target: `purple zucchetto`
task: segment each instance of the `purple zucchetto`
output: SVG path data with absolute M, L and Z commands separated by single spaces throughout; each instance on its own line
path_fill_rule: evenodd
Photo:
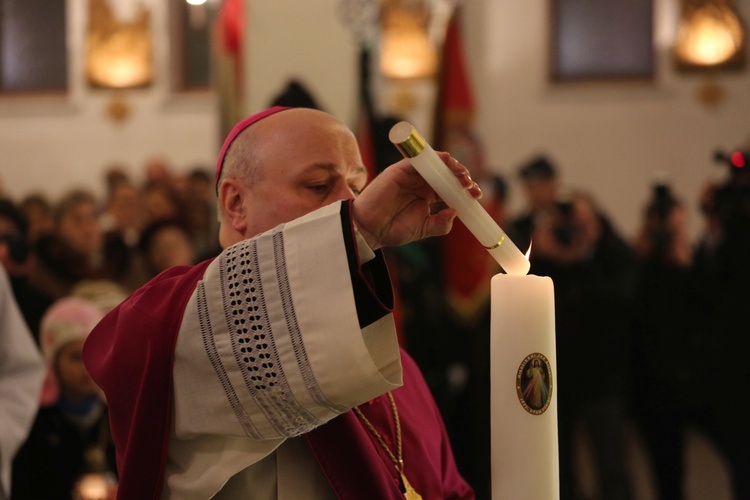
M 215 187 L 218 193 L 218 185 L 227 151 L 237 136 L 248 127 L 269 116 L 291 108 L 282 106 L 275 106 L 259 112 L 244 119 L 235 125 L 225 140 L 220 152 L 217 162 L 215 177 Z

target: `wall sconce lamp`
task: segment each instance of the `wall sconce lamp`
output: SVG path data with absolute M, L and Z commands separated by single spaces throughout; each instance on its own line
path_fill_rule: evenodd
M 116 90 L 107 108 L 108 116 L 115 121 L 123 121 L 129 114 L 129 107 L 124 100 L 122 90 L 147 86 L 151 83 L 153 75 L 152 52 L 152 42 L 150 34 L 150 11 L 139 5 L 134 21 L 124 22 L 116 19 L 107 0 L 89 0 L 89 22 L 87 35 L 86 74 L 88 81 L 93 87 Z
M 697 93 L 698 99 L 708 107 L 714 107 L 724 98 L 724 92 L 713 77 L 714 71 L 719 69 L 740 70 L 744 64 L 745 31 L 742 23 L 729 0 L 683 0 L 683 15 L 680 21 L 674 47 L 674 58 L 677 70 L 684 72 L 701 72 L 706 73 L 705 81 L 699 87 Z
M 728 0 L 685 0 L 683 15 L 679 25 L 674 50 L 677 64 L 682 69 L 695 69 L 716 67 L 733 61 L 740 56 L 744 43 L 745 35 L 743 25 Z
M 437 74 L 438 64 L 438 49 L 435 43 L 430 39 L 428 30 L 430 13 L 428 2 L 424 0 L 384 0 L 381 7 L 380 67 L 384 76 L 395 79 L 406 79 L 429 78 Z

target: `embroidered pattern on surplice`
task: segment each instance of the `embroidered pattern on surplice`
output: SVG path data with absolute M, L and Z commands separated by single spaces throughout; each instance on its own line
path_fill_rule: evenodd
M 277 277 L 280 295 L 288 329 L 294 352 L 305 386 L 313 399 L 317 404 L 339 414 L 345 412 L 348 408 L 335 404 L 326 399 L 316 379 L 309 361 L 294 307 L 287 271 L 284 247 L 283 233 L 279 232 L 273 235 L 274 255 L 276 263 Z
M 275 346 L 274 335 L 289 334 L 289 332 L 273 332 L 264 306 L 263 285 L 258 271 L 257 240 L 247 240 L 228 249 L 221 255 L 219 265 L 221 274 L 222 294 L 232 348 L 249 392 L 276 431 L 283 436 L 295 436 L 309 431 L 322 423 L 317 419 L 296 400 L 286 378 Z M 276 265 L 284 266 L 286 262 L 280 262 Z

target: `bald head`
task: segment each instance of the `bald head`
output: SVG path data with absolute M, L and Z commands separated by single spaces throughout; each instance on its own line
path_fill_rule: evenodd
M 309 108 L 289 108 L 277 107 L 262 111 L 238 123 L 229 135 L 221 152 L 217 169 L 217 189 L 222 180 L 228 178 L 239 179 L 248 184 L 256 182 L 259 174 L 258 161 L 264 149 L 284 148 L 293 147 L 295 138 L 306 133 L 324 123 L 340 129 L 350 135 L 350 130 L 341 122 L 327 113 Z
M 227 150 L 219 185 L 219 202 L 222 213 L 222 229 L 232 227 L 231 238 L 222 234 L 222 244 L 239 241 L 289 221 L 330 203 L 352 197 L 363 188 L 366 182 L 366 173 L 354 135 L 342 122 L 324 112 L 305 108 L 292 108 L 269 115 L 251 124 L 238 133 Z

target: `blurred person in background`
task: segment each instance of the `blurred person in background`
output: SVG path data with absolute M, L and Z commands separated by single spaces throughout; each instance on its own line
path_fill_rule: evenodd
M 124 287 L 110 280 L 81 280 L 71 289 L 71 296 L 83 299 L 99 307 L 105 314 L 113 309 L 128 297 L 129 291 Z
M 17 454 L 13 464 L 12 499 L 17 500 L 69 500 L 73 497 L 77 482 L 88 474 L 102 474 L 115 489 L 115 451 L 110 436 L 107 410 L 99 391 L 83 364 L 81 355 L 84 340 L 104 315 L 104 311 L 94 304 L 78 297 L 66 297 L 56 301 L 41 320 L 42 351 L 59 389 L 59 394 L 53 404 L 40 408 L 28 438 Z
M 738 150 L 729 154 L 717 153 L 714 158 L 729 173 L 723 182 L 708 185 L 701 199 L 703 212 L 706 218 L 706 232 L 697 249 L 695 257 L 696 282 L 700 295 L 700 331 L 704 332 L 706 347 L 700 366 L 704 368 L 703 376 L 707 382 L 708 417 L 705 428 L 726 457 L 731 473 L 735 498 L 742 499 L 750 498 L 750 434 L 745 430 L 746 418 L 733 403 L 742 392 L 750 376 L 750 364 L 741 359 L 750 348 L 750 338 L 748 334 L 747 295 L 750 270 L 750 151 Z
M 11 476 L 11 465 L 18 450 L 26 439 L 39 406 L 39 398 L 45 371 L 43 361 L 38 349 L 34 344 L 25 322 L 15 302 L 8 279 L 2 264 L 0 262 L 0 402 L 0 423 L 0 500 L 9 499 L 12 487 Z
M 103 217 L 102 227 L 106 228 L 104 236 L 104 252 L 109 260 L 118 263 L 119 267 L 116 272 L 124 286 L 130 290 L 134 290 L 146 282 L 147 278 L 143 265 L 139 257 L 138 243 L 144 224 L 146 213 L 141 201 L 141 196 L 137 187 L 126 177 L 119 177 L 113 182 L 110 178 L 106 207 Z
M 33 193 L 25 197 L 20 201 L 19 206 L 27 220 L 28 226 L 28 238 L 31 243 L 34 243 L 42 237 L 53 233 L 55 228 L 55 223 L 52 205 L 46 197 L 39 193 Z
M 189 172 L 186 178 L 184 198 L 186 212 L 185 216 L 187 227 L 190 232 L 195 248 L 196 254 L 200 256 L 199 260 L 216 256 L 222 251 L 217 243 L 218 239 L 218 219 L 212 177 L 206 169 L 198 167 Z
M 583 430 L 592 443 L 600 498 L 604 500 L 625 500 L 632 497 L 625 455 L 626 394 L 628 380 L 628 326 L 632 296 L 635 259 L 630 248 L 586 193 L 558 193 L 553 212 L 537 215 L 532 235 L 531 273 L 552 278 L 555 289 L 555 302 L 558 391 L 558 410 L 561 500 L 580 498 L 579 477 L 575 472 L 578 437 Z
M 155 156 L 148 159 L 144 164 L 143 169 L 145 184 L 156 183 L 164 184 L 174 186 L 175 183 L 173 174 L 169 162 L 164 158 L 159 156 Z
M 701 332 L 697 330 L 697 304 L 695 276 L 692 269 L 693 252 L 687 231 L 687 219 L 684 205 L 675 197 L 666 183 L 660 181 L 654 185 L 652 197 L 645 209 L 641 228 L 633 245 L 639 262 L 633 307 L 632 338 L 632 412 L 648 451 L 659 499 L 684 499 L 685 441 L 687 427 L 699 419 L 702 406 L 700 384 L 705 381 L 698 369 L 702 355 Z
M 146 223 L 151 223 L 163 220 L 176 220 L 184 217 L 184 207 L 181 199 L 178 193 L 172 185 L 159 181 L 149 181 L 142 188 L 142 199 L 146 215 Z
M 194 244 L 188 229 L 178 221 L 166 220 L 160 220 L 148 226 L 142 233 L 139 245 L 146 271 L 150 279 L 165 270 L 174 266 L 191 265 L 196 263 L 196 252 Z
M 74 189 L 65 194 L 55 208 L 55 232 L 40 239 L 36 245 L 38 260 L 32 272 L 32 280 L 37 286 L 56 298 L 61 298 L 69 294 L 72 286 L 79 281 L 85 279 L 109 279 L 119 282 L 128 277 L 127 260 L 120 254 L 107 254 L 104 244 L 104 236 L 99 220 L 99 207 L 96 199 L 89 191 Z
M 29 277 L 35 259 L 31 244 L 28 239 L 28 226 L 23 213 L 11 200 L 0 200 L 0 262 L 4 267 L 9 277 L 14 297 L 28 327 L 37 343 L 39 338 L 39 321 L 46 310 L 55 299 L 30 282 Z
M 545 218 L 555 213 L 558 188 L 558 175 L 557 168 L 549 158 L 543 155 L 539 155 L 525 163 L 519 168 L 518 173 L 527 206 L 523 214 L 512 221 L 508 231 L 511 238 L 519 248 L 528 248 L 533 233 L 539 218 Z
M 105 225 L 108 232 L 118 235 L 126 246 L 136 246 L 144 221 L 145 213 L 141 203 L 141 198 L 137 187 L 128 179 L 124 179 L 110 186 L 108 191 L 105 212 L 107 221 Z
M 130 178 L 127 172 L 127 168 L 123 165 L 115 163 L 106 168 L 104 176 L 105 185 L 107 193 L 111 193 L 114 187 L 123 182 L 129 182 Z

